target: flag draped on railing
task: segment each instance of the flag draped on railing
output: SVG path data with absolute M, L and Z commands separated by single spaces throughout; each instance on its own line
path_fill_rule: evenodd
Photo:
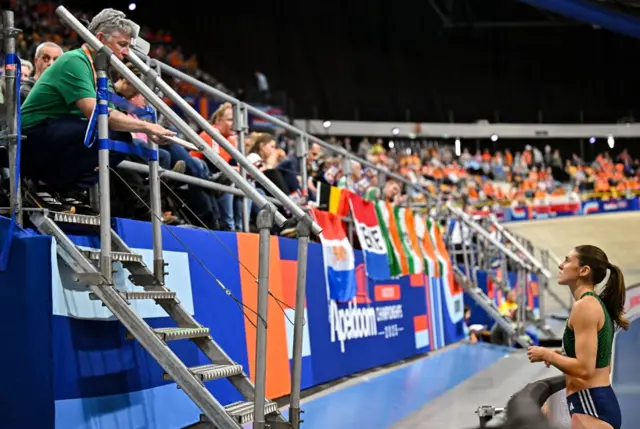
M 350 207 L 353 215 L 357 236 L 363 252 L 366 273 L 367 277 L 377 280 L 385 280 L 390 278 L 390 267 L 387 252 L 387 245 L 376 215 L 376 210 L 374 204 L 364 200 L 356 194 L 350 194 Z
M 356 287 L 355 266 L 353 249 L 347 238 L 341 219 L 337 216 L 331 213 L 313 209 L 313 216 L 323 231 L 320 236 L 322 248 L 325 271 L 325 278 L 327 290 L 327 296 L 332 300 L 339 302 L 348 302 L 356 296 Z

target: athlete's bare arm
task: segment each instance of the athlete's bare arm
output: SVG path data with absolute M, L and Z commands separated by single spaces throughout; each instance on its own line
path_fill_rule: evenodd
M 570 323 L 575 334 L 575 339 L 576 358 L 567 357 L 549 350 L 544 357 L 545 361 L 554 366 L 567 375 L 585 380 L 589 379 L 595 373 L 598 342 L 597 338 L 599 314 L 601 313 L 601 305 L 595 298 L 589 297 L 585 297 L 574 304 L 570 318 Z

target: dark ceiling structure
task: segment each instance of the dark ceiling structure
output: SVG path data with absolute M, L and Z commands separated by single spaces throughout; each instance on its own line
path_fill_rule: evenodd
M 467 28 L 529 28 L 581 26 L 588 25 L 598 28 L 603 28 L 621 34 L 633 37 L 640 38 L 640 0 L 493 0 L 488 7 L 487 1 L 465 0 L 426 0 L 440 18 L 444 29 Z
M 629 0 L 520 0 L 523 2 L 539 8 L 548 10 L 563 16 L 624 35 L 636 38 L 640 38 L 640 19 L 638 14 L 640 2 Z

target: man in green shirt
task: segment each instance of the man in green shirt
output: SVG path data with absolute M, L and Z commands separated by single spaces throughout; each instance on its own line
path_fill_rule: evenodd
M 41 186 L 46 185 L 50 190 L 65 191 L 79 188 L 86 189 L 97 182 L 98 150 L 97 142 L 90 147 L 84 146 L 84 140 L 90 118 L 96 105 L 96 90 L 95 51 L 86 45 L 79 49 L 69 51 L 58 58 L 37 81 L 22 107 L 22 128 L 26 138 L 22 144 L 22 167 L 24 176 Z M 135 24 L 126 18 L 124 13 L 111 9 L 105 9 L 93 18 L 88 29 L 121 60 L 128 54 L 132 38 L 135 34 Z M 176 135 L 172 132 L 159 125 L 139 120 L 115 110 L 110 110 L 109 119 L 110 139 L 131 143 L 131 133 L 146 133 L 153 141 L 161 143 L 164 137 Z M 110 152 L 110 162 L 113 167 L 125 158 L 122 153 Z

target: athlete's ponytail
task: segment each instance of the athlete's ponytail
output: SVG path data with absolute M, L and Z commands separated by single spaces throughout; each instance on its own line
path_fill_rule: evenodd
M 602 291 L 599 296 L 606 308 L 613 321 L 614 325 L 620 329 L 627 330 L 629 326 L 629 321 L 623 317 L 626 293 L 626 288 L 623 274 L 619 267 L 610 263 L 606 255 L 600 248 L 590 245 L 582 245 L 575 248 L 578 256 L 578 260 L 581 266 L 589 266 L 591 270 L 590 277 L 594 285 L 601 283 L 609 271 L 609 277 Z
M 627 330 L 629 326 L 629 321 L 623 317 L 626 293 L 626 288 L 623 274 L 618 266 L 608 263 L 609 275 L 607 282 L 599 296 L 605 305 L 610 314 L 615 325 L 623 330 Z

